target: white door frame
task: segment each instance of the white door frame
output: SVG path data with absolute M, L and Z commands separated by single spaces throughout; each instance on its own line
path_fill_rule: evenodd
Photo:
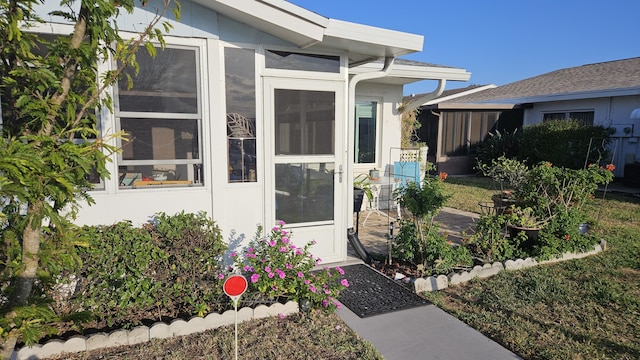
M 322 259 L 322 263 L 338 262 L 346 259 L 346 223 L 345 219 L 346 207 L 344 200 L 347 194 L 347 167 L 344 148 L 344 130 L 346 99 L 344 81 L 270 77 L 263 77 L 263 101 L 265 172 L 264 224 L 267 230 L 276 225 L 276 213 L 275 164 L 300 163 L 308 162 L 317 163 L 334 163 L 334 194 L 333 203 L 334 213 L 332 221 L 323 221 L 294 224 L 285 224 L 285 228 L 293 233 L 292 240 L 297 246 L 303 246 L 311 241 L 315 242 L 310 251 L 313 255 Z M 326 91 L 335 93 L 334 153 L 324 155 L 275 155 L 275 133 L 274 129 L 275 107 L 274 101 L 276 89 L 311 91 Z

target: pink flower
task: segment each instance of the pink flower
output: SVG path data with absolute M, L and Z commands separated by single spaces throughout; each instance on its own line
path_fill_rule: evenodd
M 276 242 L 275 240 L 271 240 L 270 242 L 269 240 L 269 246 L 274 247 L 275 247 L 276 243 Z
M 281 241 L 285 244 L 289 243 L 289 238 L 287 237 L 282 237 Z
M 285 246 L 283 246 L 279 248 L 279 252 L 284 252 L 282 253 L 287 252 L 288 252 L 288 248 Z
M 278 316 L 280 319 L 284 319 L 285 317 L 285 315 L 281 313 L 279 313 Z
M 277 226 L 276 226 L 272 228 L 272 231 L 278 231 L 280 228 Z
M 285 230 L 282 230 L 281 233 L 282 235 L 286 235 L 289 233 Z
M 256 258 L 256 254 L 250 253 L 245 256 L 248 258 Z
M 336 267 L 336 269 L 339 273 L 340 275 L 344 275 L 345 272 L 344 271 L 341 267 Z
M 293 269 L 293 265 L 292 265 L 288 263 L 285 265 L 286 269 Z
M 346 287 L 349 287 L 349 283 L 347 279 L 342 279 L 341 282 L 342 285 Z
M 256 273 L 252 275 L 250 279 L 252 283 L 254 283 L 258 282 L 260 275 Z
M 265 266 L 264 270 L 266 271 L 264 272 L 271 272 L 271 268 L 269 266 Z
M 249 265 L 245 265 L 243 269 L 246 272 L 254 272 L 254 268 L 253 267 Z
M 280 226 L 284 226 L 285 224 L 285 222 L 281 220 L 280 219 L 279 224 Z
M 325 299 L 326 300 L 322 300 L 322 304 L 324 307 L 328 307 L 329 302 Z
M 247 253 L 253 253 L 254 249 L 253 247 L 250 247 L 246 249 Z
M 237 255 L 238 254 L 234 251 L 233 250 L 230 254 L 231 257 L 236 257 Z
M 284 279 L 285 278 L 285 274 L 284 271 L 280 270 L 281 269 L 276 269 L 275 271 L 281 279 Z
M 334 302 L 334 305 L 338 308 L 336 309 L 340 309 L 341 308 L 341 304 L 338 302 Z
M 221 272 L 218 276 L 218 279 L 224 279 L 225 277 L 226 276 L 222 273 Z
M 274 273 L 270 272 L 269 272 L 267 276 L 270 278 L 272 278 L 276 275 Z
M 309 289 L 312 293 L 316 293 L 316 289 L 312 284 L 311 286 L 310 284 Z
M 324 291 L 324 293 L 328 295 L 329 293 L 330 295 L 330 293 L 329 289 L 325 288 Z
M 296 255 L 302 255 L 302 251 L 300 249 L 296 249 L 295 254 Z
M 305 278 L 304 282 L 307 286 L 308 285 L 310 284 L 310 280 L 306 279 Z
M 298 272 L 297 276 L 300 278 L 304 278 L 304 274 L 302 272 Z

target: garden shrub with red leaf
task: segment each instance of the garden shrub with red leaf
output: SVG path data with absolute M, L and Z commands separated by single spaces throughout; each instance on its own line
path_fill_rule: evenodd
M 217 306 L 226 306 L 229 300 L 224 298 L 220 276 L 223 271 L 222 255 L 226 249 L 219 227 L 203 213 L 191 214 L 182 212 L 171 216 L 161 213 L 156 214 L 153 220 L 136 229 L 130 222 L 121 222 L 107 226 L 83 226 L 81 237 L 86 239 L 88 245 L 77 250 L 84 266 L 70 278 L 78 279 L 75 294 L 67 301 L 61 301 L 54 305 L 62 315 L 86 311 L 93 317 L 92 327 L 109 326 L 120 326 L 127 327 L 139 324 L 146 320 L 160 320 L 197 314 L 201 315 L 218 310 Z

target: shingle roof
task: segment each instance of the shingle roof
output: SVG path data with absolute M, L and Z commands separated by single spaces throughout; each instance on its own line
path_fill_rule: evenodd
M 633 88 L 640 88 L 640 57 L 591 64 L 558 70 L 501 86 L 454 99 L 449 102 L 464 103 L 508 102 L 509 99 L 522 99 L 556 95 Z

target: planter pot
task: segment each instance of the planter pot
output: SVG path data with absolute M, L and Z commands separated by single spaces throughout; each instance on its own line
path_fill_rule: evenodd
M 378 180 L 380 176 L 379 174 L 379 170 L 375 169 L 376 170 L 369 170 L 369 177 L 373 180 Z
M 527 228 L 510 225 L 506 228 L 508 228 L 509 234 L 512 239 L 516 237 L 520 232 L 524 232 L 527 238 L 527 240 L 521 243 L 519 247 L 525 250 L 531 250 L 536 243 L 537 242 L 540 229 L 538 228 Z
M 360 212 L 362 207 L 363 199 L 365 195 L 365 191 L 361 189 L 357 188 L 354 188 L 354 200 L 353 198 L 354 204 L 354 212 Z

